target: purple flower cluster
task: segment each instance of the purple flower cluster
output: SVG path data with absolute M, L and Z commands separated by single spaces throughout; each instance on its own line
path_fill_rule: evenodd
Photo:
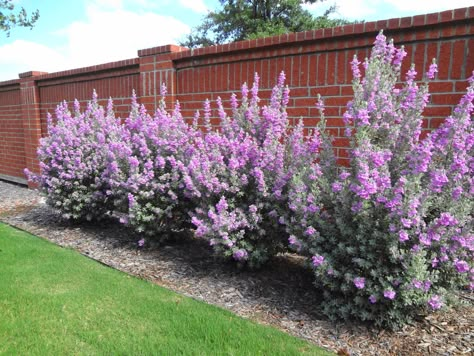
M 312 257 L 312 263 L 314 267 L 318 267 L 322 265 L 324 261 L 324 257 L 320 255 L 316 255 Z
M 365 286 L 365 278 L 361 277 L 356 277 L 354 280 L 354 285 L 355 285 L 357 289 L 363 289 Z
M 395 299 L 396 293 L 395 291 L 391 290 L 385 290 L 383 293 L 384 297 L 390 300 L 391 300 Z
M 440 296 L 436 295 L 434 295 L 429 299 L 428 304 L 433 310 L 437 310 L 441 308 L 442 308 L 443 304 L 441 300 Z

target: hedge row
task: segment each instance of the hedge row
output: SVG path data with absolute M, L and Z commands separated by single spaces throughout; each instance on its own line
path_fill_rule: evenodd
M 397 48 L 380 33 L 377 37 L 370 57 L 361 64 L 355 56 L 352 62 L 354 96 L 345 111 L 346 135 L 351 143 L 350 166 L 340 168 L 336 164 L 330 137 L 325 133 L 324 102 L 318 97 L 321 120 L 320 125 L 306 136 L 301 122 L 292 128 L 286 114 L 289 92 L 282 72 L 266 106 L 260 106 L 258 74 L 251 88 L 243 84 L 240 103 L 234 94 L 231 98 L 231 116 L 227 115 L 219 98 L 216 106 L 221 125 L 218 130 L 211 128 L 211 103 L 205 101 L 202 118 L 198 112 L 190 126 L 181 115 L 179 105 L 167 112 L 163 100 L 155 115 L 150 116 L 133 95 L 131 115 L 123 122 L 115 117 L 111 100 L 106 110 L 97 104 L 97 94 L 82 114 L 76 101 L 73 115 L 64 103 L 58 106 L 55 123 L 48 117 L 49 136 L 41 140 L 38 153 L 41 164 L 41 175 L 27 174 L 46 194 L 48 203 L 69 220 L 94 220 L 112 214 L 119 215 L 121 222 L 154 239 L 165 238 L 169 231 L 192 227 L 196 236 L 209 242 L 219 256 L 256 268 L 277 253 L 292 250 L 306 257 L 324 294 L 323 309 L 331 318 L 369 320 L 386 327 L 398 327 L 420 313 L 439 309 L 452 298 L 457 288 L 474 288 L 474 239 L 472 214 L 474 210 L 474 135 L 473 122 L 474 76 L 470 78 L 467 92 L 451 116 L 425 139 L 421 139 L 422 113 L 429 100 L 428 81 L 435 77 L 437 65 L 433 62 L 420 85 L 413 65 L 402 83 L 400 69 L 406 53 L 403 48 Z

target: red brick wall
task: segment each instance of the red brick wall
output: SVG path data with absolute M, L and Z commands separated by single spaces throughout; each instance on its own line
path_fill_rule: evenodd
M 21 110 L 11 108 L 18 105 L 18 81 L 0 82 L 0 174 L 22 177 L 21 169 L 9 170 L 12 166 L 19 167 L 25 164 L 20 154 L 15 156 L 7 155 L 9 144 L 2 144 L 6 137 L 21 137 L 21 124 L 13 136 L 5 128 L 20 115 L 25 129 L 39 124 L 44 135 L 46 112 L 53 112 L 57 103 L 63 100 L 71 101 L 76 98 L 83 102 L 89 100 L 94 87 L 101 98 L 113 97 L 117 114 L 123 117 L 127 116 L 131 91 L 135 89 L 140 100 L 152 113 L 158 104 L 161 83 L 166 82 L 168 89 L 168 108 L 179 99 L 184 117 L 191 118 L 196 110 L 202 108 L 202 102 L 207 98 L 214 102 L 219 95 L 228 106 L 228 99 L 233 92 L 238 93 L 243 82 L 252 83 L 254 74 L 258 72 L 261 78 L 261 98 L 268 98 L 279 72 L 285 71 L 291 91 L 289 113 L 292 120 L 302 118 L 307 127 L 312 127 L 318 122 L 318 113 L 314 106 L 316 94 L 320 93 L 325 99 L 328 127 L 336 137 L 337 154 L 342 163 L 347 154 L 347 140 L 343 137 L 341 116 L 352 93 L 351 84 L 352 76 L 349 63 L 355 53 L 361 60 L 368 55 L 377 32 L 383 28 L 387 37 L 394 39 L 396 45 L 404 44 L 409 55 L 402 69 L 405 73 L 411 62 L 416 64 L 420 80 L 433 58 L 438 58 L 439 72 L 436 80 L 430 84 L 431 104 L 425 111 L 425 129 L 429 130 L 438 126 L 458 101 L 467 86 L 466 80 L 474 69 L 474 7 L 430 14 L 349 25 L 328 29 L 289 34 L 191 50 L 173 45 L 138 50 L 138 58 L 52 74 L 27 73 L 20 79 L 22 87 L 32 86 L 36 89 L 32 92 L 22 91 L 19 98 Z M 36 136 L 31 136 L 24 142 L 28 164 L 29 155 Z M 37 102 L 26 111 L 27 95 L 34 97 Z
M 46 134 L 46 118 L 48 112 L 54 115 L 55 109 L 59 102 L 64 100 L 71 102 L 75 99 L 79 100 L 83 109 L 87 102 L 91 100 L 93 91 L 95 89 L 100 99 L 100 104 L 105 106 L 108 98 L 111 97 L 114 102 L 114 109 L 117 116 L 124 117 L 128 116 L 130 105 L 130 99 L 133 90 L 139 88 L 139 82 L 138 59 L 123 61 L 75 70 L 44 75 L 37 78 L 37 85 L 39 89 L 41 124 L 43 134 Z
M 23 177 L 23 170 L 26 166 L 25 152 L 24 147 L 24 138 L 23 123 L 21 113 L 21 102 L 19 81 L 10 81 L 9 83 L 0 87 L 0 178 L 12 179 L 11 177 Z
M 411 63 L 415 63 L 420 79 L 435 57 L 438 61 L 439 71 L 436 81 L 430 84 L 431 104 L 425 113 L 426 119 L 424 125 L 426 130 L 436 128 L 451 111 L 453 105 L 458 102 L 467 85 L 466 80 L 474 69 L 474 7 L 431 14 L 344 26 L 330 29 L 317 30 L 234 43 L 228 45 L 204 48 L 175 55 L 175 67 L 177 71 L 177 95 L 185 116 L 191 116 L 196 109 L 202 108 L 202 101 L 208 98 L 214 101 L 219 95 L 226 103 L 233 92 L 238 92 L 243 81 L 252 84 L 254 72 L 259 72 L 264 97 L 268 97 L 271 88 L 276 82 L 279 72 L 285 71 L 291 92 L 289 115 L 294 119 L 303 118 L 306 126 L 311 127 L 318 122 L 318 113 L 314 105 L 318 92 L 324 97 L 329 130 L 336 136 L 337 157 L 343 158 L 347 156 L 347 139 L 343 137 L 342 118 L 346 103 L 352 95 L 350 62 L 355 53 L 361 61 L 368 55 L 378 31 L 382 29 L 388 38 L 393 38 L 396 45 L 404 44 L 408 55 L 401 72 L 406 73 Z

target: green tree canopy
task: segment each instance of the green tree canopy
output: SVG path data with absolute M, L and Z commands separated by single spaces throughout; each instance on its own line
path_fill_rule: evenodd
M 34 11 L 29 18 L 26 10 L 22 7 L 17 13 L 13 12 L 15 7 L 13 0 L 0 0 L 0 31 L 5 32 L 9 36 L 12 28 L 16 26 L 32 28 L 38 19 L 39 17 L 39 10 Z
M 314 16 L 302 6 L 306 4 L 312 4 L 323 0 L 219 0 L 222 7 L 218 10 L 209 12 L 204 18 L 203 23 L 195 28 L 180 44 L 191 48 L 219 44 L 242 40 L 308 30 L 336 26 L 348 23 L 348 21 L 340 19 L 330 19 L 329 15 L 337 9 L 334 4 L 320 16 Z

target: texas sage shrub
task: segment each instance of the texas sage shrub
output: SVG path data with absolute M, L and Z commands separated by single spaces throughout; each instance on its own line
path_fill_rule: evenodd
M 55 120 L 48 113 L 48 136 L 41 139 L 37 151 L 40 164 L 40 174 L 34 174 L 26 169 L 25 173 L 30 181 L 37 183 L 39 188 L 47 197 L 46 202 L 66 219 L 77 220 L 87 220 L 100 219 L 112 209 L 113 205 L 106 193 L 109 188 L 102 178 L 106 165 L 108 142 L 116 138 L 120 130 L 120 121 L 116 119 L 114 115 L 112 102 L 110 99 L 106 110 L 98 104 L 97 95 L 94 90 L 92 101 L 88 103 L 85 111 L 81 113 L 79 101 L 74 101 L 74 113 L 70 113 L 66 101 L 57 106 Z
M 429 100 L 427 81 L 419 85 L 416 81 L 417 73 L 413 65 L 406 74 L 405 81 L 399 85 L 401 64 L 406 54 L 404 47 L 396 48 L 381 32 L 377 37 L 369 59 L 362 64 L 366 75 L 361 74 L 360 63 L 355 56 L 352 63 L 354 98 L 348 104 L 344 119 L 346 123 L 346 135 L 351 139 L 350 167 L 337 169 L 332 154 L 323 154 L 311 170 L 307 168 L 296 173 L 291 182 L 289 209 L 293 214 L 286 228 L 290 234 L 290 245 L 308 255 L 316 277 L 316 284 L 322 288 L 324 295 L 322 306 L 325 313 L 332 318 L 367 320 L 386 327 L 398 327 L 418 314 L 441 308 L 452 296 L 456 288 L 473 286 L 474 235 L 472 214 L 474 210 L 473 157 L 474 132 L 472 119 L 474 92 L 474 77 L 470 78 L 467 93 L 443 125 L 422 140 L 422 113 Z M 426 80 L 434 78 L 438 66 L 434 62 L 426 74 Z M 314 171 L 325 171 L 315 178 Z
M 209 102 L 205 102 L 204 113 L 205 131 L 196 142 L 196 151 L 188 165 L 189 174 L 186 178 L 186 183 L 196 200 L 197 207 L 192 214 L 192 222 L 195 227 L 197 236 L 208 241 L 218 255 L 227 258 L 232 258 L 241 265 L 245 264 L 251 267 L 258 267 L 272 256 L 285 249 L 287 236 L 283 225 L 279 223 L 279 212 L 287 203 L 288 180 L 298 167 L 307 163 L 292 155 L 292 150 L 296 150 L 303 145 L 308 145 L 308 150 L 301 148 L 302 153 L 312 149 L 318 144 L 318 139 L 303 141 L 301 125 L 290 133 L 286 108 L 289 98 L 289 89 L 284 85 L 285 77 L 281 72 L 277 84 L 273 89 L 269 105 L 260 107 L 258 94 L 259 88 L 259 78 L 257 74 L 249 94 L 249 89 L 245 83 L 242 87 L 242 96 L 240 106 L 235 95 L 231 96 L 232 117 L 228 117 L 219 98 L 218 103 L 218 114 L 220 118 L 219 130 L 212 130 L 210 124 L 211 111 Z
M 167 88 L 163 86 L 161 104 L 153 117 L 148 114 L 144 106 L 137 103 L 135 94 L 133 94 L 130 115 L 125 121 L 122 127 L 121 134 L 116 140 L 109 143 L 108 162 L 104 177 L 110 187 L 109 193 L 115 205 L 115 209 L 121 217 L 121 222 L 128 224 L 138 231 L 158 240 L 162 240 L 169 237 L 168 233 L 174 230 L 180 230 L 190 225 L 189 212 L 193 209 L 191 197 L 184 180 L 187 170 L 187 161 L 193 154 L 196 131 L 183 120 L 178 102 L 172 112 L 167 112 L 164 102 Z

